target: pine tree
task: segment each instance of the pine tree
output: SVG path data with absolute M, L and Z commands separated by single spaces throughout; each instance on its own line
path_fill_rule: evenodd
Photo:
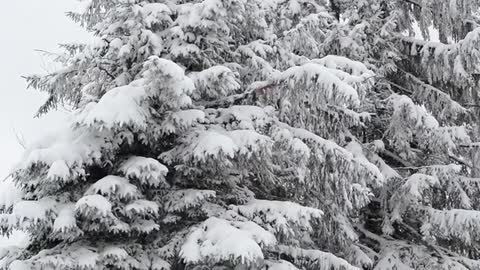
M 475 88 L 478 84 L 477 67 L 478 63 L 477 56 L 478 33 L 476 27 L 478 3 L 474 1 L 384 1 L 379 6 L 363 1 L 351 11 L 352 4 L 345 0 L 344 13 L 354 12 L 357 16 L 348 21 L 350 32 L 361 30 L 349 38 L 362 53 L 353 54 L 349 48 L 342 49 L 340 41 L 335 53 L 377 66 L 372 70 L 377 74 L 375 90 L 367 94 L 368 105 L 375 115 L 367 125 L 368 129 L 362 135 L 362 145 L 356 145 L 381 171 L 385 179 L 384 187 L 376 191 L 376 199 L 365 209 L 364 226 L 358 226 L 361 242 L 369 247 L 362 246 L 371 256 L 379 258 L 373 269 L 475 269 L 479 268 L 477 225 L 476 219 L 479 209 L 476 203 L 478 169 L 476 169 L 478 132 L 478 97 Z M 423 39 L 407 37 L 404 32 L 412 34 L 416 23 L 423 34 Z M 431 30 L 439 32 L 440 42 L 427 42 Z M 352 37 L 362 36 L 360 40 Z
M 476 109 L 477 63 L 478 30 L 474 29 L 478 4 L 473 1 L 422 1 L 206 0 L 188 1 L 90 0 L 84 11 L 68 15 L 97 37 L 93 44 L 62 44 L 65 53 L 55 59 L 65 68 L 47 75 L 28 77 L 29 86 L 49 94 L 49 98 L 38 114 L 66 105 L 74 108 L 69 124 L 57 136 L 42 139 L 28 149 L 12 176 L 23 193 L 22 201 L 1 206 L 0 224 L 5 234 L 19 229 L 29 232 L 32 241 L 27 249 L 14 248 L 0 252 L 0 268 L 11 269 L 367 269 L 474 269 L 479 266 L 478 186 Z M 412 28 L 415 20 L 427 40 L 430 25 L 439 30 L 441 44 L 405 36 Z
M 75 108 L 69 127 L 56 138 L 48 138 L 29 149 L 13 177 L 25 194 L 23 200 L 11 207 L 5 207 L 2 223 L 5 230 L 22 229 L 31 233 L 32 242 L 28 250 L 10 250 L 2 260 L 3 268 L 67 269 L 274 269 L 302 267 L 332 267 L 336 269 L 357 269 L 344 258 L 354 259 L 359 251 L 352 243 L 358 239 L 351 220 L 371 198 L 370 186 L 379 186 L 383 178 L 377 168 L 362 156 L 356 157 L 333 141 L 322 138 L 320 134 L 342 143 L 349 135 L 349 128 L 360 123 L 365 116 L 359 108 L 364 92 L 373 87 L 373 72 L 361 63 L 334 55 L 312 60 L 301 54 L 321 55 L 316 42 L 326 37 L 318 26 L 328 26 L 333 20 L 325 6 L 313 1 L 302 2 L 292 1 L 271 2 L 206 0 L 202 1 L 167 1 L 155 3 L 144 1 L 91 1 L 84 13 L 69 15 L 98 37 L 92 45 L 65 45 L 66 53 L 57 59 L 66 66 L 63 70 L 44 76 L 28 77 L 29 85 L 50 94 L 51 98 L 40 110 L 40 114 L 58 105 L 67 104 Z M 306 37 L 309 44 L 296 43 Z

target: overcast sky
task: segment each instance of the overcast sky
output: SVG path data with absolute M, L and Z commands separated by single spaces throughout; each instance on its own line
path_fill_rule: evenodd
M 65 16 L 65 11 L 74 10 L 79 6 L 76 0 L 17 0 L 13 1 L 4 1 L 0 10 L 0 180 L 8 174 L 10 169 L 20 157 L 23 151 L 22 147 L 17 141 L 15 133 L 24 137 L 27 144 L 37 137 L 61 124 L 62 115 L 58 113 L 51 114 L 40 119 L 33 118 L 37 109 L 47 97 L 33 90 L 27 90 L 25 82 L 20 76 L 30 74 L 43 73 L 52 68 L 48 63 L 48 59 L 38 53 L 36 49 L 51 51 L 58 51 L 58 43 L 86 40 L 89 35 Z

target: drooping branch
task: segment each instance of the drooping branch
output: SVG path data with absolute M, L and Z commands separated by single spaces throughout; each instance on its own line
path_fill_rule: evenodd
M 406 0 L 404 1 L 410 4 L 412 4 L 416 6 L 421 7 L 421 4 L 413 0 Z

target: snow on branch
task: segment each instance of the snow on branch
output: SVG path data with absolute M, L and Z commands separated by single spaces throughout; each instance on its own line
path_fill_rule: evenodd
M 249 157 L 256 154 L 261 155 L 268 154 L 272 145 L 272 141 L 269 137 L 260 134 L 253 130 L 244 130 L 222 131 L 221 129 L 214 128 L 206 131 L 199 130 L 195 131 L 188 135 L 187 140 L 185 140 L 186 144 L 178 146 L 170 151 L 162 154 L 162 158 L 170 163 L 176 160 L 181 160 L 184 162 L 205 163 L 213 158 L 218 161 L 222 160 L 222 163 L 228 165 L 230 159 L 239 156 Z
M 348 107 L 356 107 L 360 104 L 358 93 L 354 88 L 343 81 L 327 68 L 315 63 L 308 63 L 303 65 L 290 68 L 276 77 L 274 80 L 278 84 L 283 88 L 283 95 L 285 96 L 293 102 L 302 94 L 308 93 L 311 95 L 309 102 L 320 105 L 333 104 Z M 299 91 L 301 87 L 303 91 Z
M 307 142 L 312 144 L 317 147 L 327 156 L 331 155 L 331 158 L 346 166 L 344 173 L 348 174 L 353 173 L 352 170 L 357 170 L 365 177 L 364 181 L 368 179 L 368 182 L 378 186 L 384 179 L 382 174 L 376 166 L 363 158 L 355 158 L 353 154 L 330 140 L 326 140 L 306 130 L 297 128 L 293 128 L 287 125 L 283 124 L 281 126 L 282 126 L 291 131 L 294 136 Z
M 97 194 L 95 195 L 88 195 L 81 198 L 75 205 L 75 211 L 82 214 L 82 215 L 87 216 L 92 218 L 98 216 L 107 216 L 111 214 L 112 208 L 112 203 L 110 202 L 103 196 Z
M 431 191 L 434 186 L 439 185 L 439 181 L 437 177 L 432 176 L 423 174 L 414 174 L 409 177 L 406 180 L 394 193 L 391 197 L 389 204 L 391 208 L 391 221 L 403 221 L 403 214 L 407 211 L 409 207 L 413 207 L 420 204 L 425 197 L 426 192 Z
M 427 232 L 442 239 L 458 239 L 468 246 L 477 243 L 480 239 L 480 212 L 473 210 L 454 209 L 450 210 L 441 210 L 431 209 L 427 212 L 428 216 L 428 220 L 423 224 L 422 229 L 423 233 Z
M 236 74 L 231 70 L 227 67 L 223 66 L 214 66 L 199 72 L 190 73 L 189 76 L 194 82 L 196 89 L 193 94 L 193 97 L 196 99 L 210 100 L 234 94 L 241 86 L 238 80 L 238 74 Z
M 414 157 L 415 155 L 411 148 L 411 143 L 415 141 L 421 141 L 420 148 L 425 149 L 431 149 L 432 151 L 449 153 L 457 149 L 457 145 L 470 142 L 470 138 L 468 134 L 465 126 L 441 126 L 435 117 L 423 106 L 415 104 L 410 97 L 395 94 L 389 97 L 389 103 L 393 110 L 393 114 L 386 135 L 391 144 L 400 154 L 402 158 Z
M 243 105 L 238 105 L 223 109 L 218 109 L 219 115 L 217 119 L 220 123 L 230 126 L 233 129 L 237 129 L 254 130 L 264 128 L 268 124 L 272 122 L 272 118 L 274 111 L 272 107 L 263 107 Z
M 465 38 L 457 43 L 449 44 L 444 44 L 437 42 L 428 42 L 405 37 L 401 38 L 405 43 L 411 55 L 420 57 L 420 63 L 425 73 L 429 83 L 437 83 L 446 84 L 454 82 L 454 85 L 464 89 L 474 85 L 475 81 L 479 79 L 474 77 L 480 74 L 480 69 L 478 64 L 480 61 L 480 50 L 478 49 L 480 44 L 480 26 L 466 35 Z
M 360 268 L 353 266 L 343 259 L 336 256 L 330 253 L 317 250 L 312 250 L 297 248 L 288 246 L 278 245 L 278 253 L 291 257 L 296 265 L 302 265 L 308 268 L 340 270 L 360 270 Z
M 235 206 L 230 206 L 233 210 L 250 219 L 258 219 L 257 222 L 261 221 L 263 226 L 267 228 L 267 230 L 273 233 L 282 235 L 287 238 L 296 237 L 300 237 L 299 232 L 312 231 L 312 224 L 318 223 L 324 213 L 316 208 L 306 207 L 292 202 L 284 201 L 276 201 L 254 200 L 245 205 Z
M 359 96 L 361 100 L 369 90 L 371 90 L 375 82 L 376 77 L 374 72 L 368 68 L 363 63 L 356 61 L 351 60 L 345 57 L 333 55 L 329 55 L 319 59 L 314 59 L 310 61 L 312 62 L 324 66 L 327 68 L 340 79 L 355 88 Z
M 289 262 L 284 260 L 280 260 L 278 261 L 267 261 L 266 264 L 267 265 L 269 270 L 299 270 L 299 269 Z
M 197 228 L 193 228 L 180 250 L 180 257 L 189 265 L 212 265 L 228 262 L 233 262 L 238 265 L 243 265 L 251 267 L 261 267 L 264 258 L 262 247 L 270 246 L 276 244 L 276 240 L 274 236 L 254 223 L 250 222 L 232 222 L 222 219 L 211 217 L 205 221 Z
M 79 237 L 83 235 L 83 233 L 77 226 L 75 215 L 75 204 L 69 203 L 61 207 L 55 220 L 53 224 L 52 231 L 50 238 L 54 239 L 63 240 L 68 240 L 70 241 L 75 240 Z
M 284 32 L 282 40 L 290 51 L 294 51 L 298 54 L 309 57 L 314 57 L 322 54 L 323 45 L 319 40 L 324 40 L 327 35 L 327 31 L 326 29 L 328 24 L 332 23 L 334 17 L 325 9 L 321 8 L 314 13 L 305 16 L 301 16 L 301 18 L 297 25 L 293 28 Z
M 99 180 L 95 183 L 89 187 L 85 194 L 88 195 L 92 195 L 99 194 L 106 197 L 114 199 L 126 199 L 131 200 L 140 198 L 140 193 L 138 189 L 135 185 L 131 184 L 129 180 L 125 178 L 117 176 L 109 175 Z
M 130 126 L 143 131 L 147 126 L 147 119 L 149 115 L 148 109 L 141 105 L 142 103 L 147 96 L 143 85 L 143 81 L 136 81 L 128 85 L 112 89 L 102 96 L 98 103 L 94 102 L 87 104 L 84 109 L 79 112 L 76 117 L 76 122 L 82 125 L 91 126 L 97 126 L 99 129 L 106 128 L 110 129 L 115 127 L 120 129 L 124 126 Z
M 155 159 L 137 156 L 133 156 L 124 161 L 120 166 L 119 171 L 123 173 L 127 178 L 139 180 L 141 184 L 148 185 L 154 187 L 167 187 L 170 185 L 166 182 L 165 178 L 168 172 L 168 168 Z
M 413 89 L 414 89 L 412 97 L 415 101 L 421 104 L 425 104 L 428 110 L 435 114 L 436 118 L 444 122 L 449 120 L 458 118 L 460 116 L 464 116 L 469 115 L 470 111 L 451 98 L 451 96 L 443 91 L 435 87 L 425 83 L 410 73 L 405 73 L 406 82 L 411 84 Z
M 25 152 L 21 162 L 16 166 L 15 170 L 27 170 L 31 168 L 35 165 L 45 165 L 48 169 L 48 175 L 55 180 L 59 178 L 66 182 L 72 181 L 77 177 L 86 174 L 82 167 L 85 165 L 91 165 L 99 163 L 103 152 L 102 146 L 105 141 L 104 138 L 110 135 L 106 132 L 102 133 L 96 133 L 86 130 L 73 129 L 68 128 L 65 130 L 60 130 L 57 134 L 45 137 L 29 146 Z
M 164 120 L 161 125 L 161 131 L 165 134 L 177 134 L 190 128 L 200 123 L 204 123 L 206 115 L 203 111 L 195 109 L 190 109 L 188 110 L 181 110 L 173 112 L 168 112 Z
M 359 76 L 365 79 L 369 79 L 375 75 L 374 72 L 369 69 L 364 63 L 352 60 L 348 58 L 340 56 L 334 55 L 329 55 L 319 59 L 315 59 L 311 61 L 331 69 L 344 71 L 354 76 Z
M 197 207 L 201 205 L 207 201 L 216 197 L 216 191 L 206 190 L 184 189 L 183 190 L 179 190 L 168 193 L 165 197 L 164 207 L 166 211 L 172 213 L 185 211 L 191 208 Z

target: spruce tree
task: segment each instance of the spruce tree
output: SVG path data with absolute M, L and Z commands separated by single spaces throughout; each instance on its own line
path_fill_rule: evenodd
M 382 1 L 377 4 L 361 1 L 356 6 L 348 1 L 338 1 L 341 12 L 350 18 L 341 26 L 346 28 L 345 34 L 334 36 L 328 49 L 334 48 L 335 53 L 375 66 L 376 84 L 373 91 L 369 92 L 365 104 L 374 115 L 357 138 L 354 148 L 363 150 L 364 155 L 381 170 L 385 180 L 382 188 L 375 191 L 376 197 L 363 212 L 363 224 L 357 227 L 364 250 L 371 257 L 378 258 L 373 266 L 375 270 L 398 269 L 476 269 L 480 268 L 478 249 L 479 245 L 477 217 L 480 209 L 477 202 L 479 176 L 477 163 L 478 149 L 478 78 L 478 5 L 477 1 Z M 438 32 L 439 42 L 428 42 L 431 32 Z M 421 29 L 422 38 L 414 37 L 415 28 Z
M 479 192 L 477 107 L 478 33 L 475 1 L 271 0 L 157 0 L 89 0 L 84 11 L 68 15 L 97 37 L 92 44 L 62 44 L 65 53 L 55 59 L 65 67 L 51 74 L 27 77 L 28 86 L 48 93 L 49 99 L 39 110 L 40 115 L 61 105 L 74 108 L 69 124 L 55 137 L 42 138 L 28 149 L 12 176 L 24 195 L 20 202 L 1 206 L 0 224 L 5 233 L 20 229 L 29 232 L 32 241 L 27 249 L 13 248 L 0 252 L 0 269 L 339 269 L 475 269 L 479 267 Z M 407 36 L 414 22 L 422 29 L 423 40 Z M 431 27 L 439 30 L 441 42 L 426 42 Z

